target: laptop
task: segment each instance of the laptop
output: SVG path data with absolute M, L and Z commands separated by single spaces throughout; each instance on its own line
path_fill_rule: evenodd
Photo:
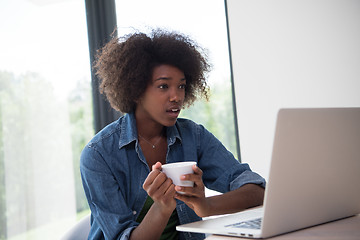
M 310 109 L 280 109 L 277 116 L 274 141 L 269 176 L 265 192 L 264 206 L 236 213 L 183 225 L 176 226 L 178 231 L 214 234 L 252 238 L 264 238 L 273 236 L 352 216 L 360 213 L 360 189 L 358 185 L 360 181 L 360 108 L 314 108 Z M 260 223 L 260 227 L 256 227 Z

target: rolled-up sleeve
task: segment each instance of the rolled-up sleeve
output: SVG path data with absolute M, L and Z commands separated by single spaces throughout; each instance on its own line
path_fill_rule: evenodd
M 135 226 L 128 228 L 123 231 L 121 235 L 120 240 L 126 240 L 130 239 L 130 235 L 131 233 L 135 228 Z
M 232 181 L 230 183 L 230 190 L 234 190 L 246 184 L 255 184 L 265 188 L 266 184 L 265 179 L 263 178 L 258 174 L 249 170 L 247 170 L 243 172 Z

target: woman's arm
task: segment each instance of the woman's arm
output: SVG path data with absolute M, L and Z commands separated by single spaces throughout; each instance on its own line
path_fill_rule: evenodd
M 238 212 L 248 208 L 258 206 L 263 204 L 264 194 L 264 188 L 254 184 L 246 184 L 238 189 L 219 195 L 207 198 L 208 211 L 201 217 L 205 217 L 207 216 L 225 214 Z
M 174 190 L 185 192 L 185 194 L 176 194 L 175 197 L 184 202 L 195 211 L 198 216 L 203 217 L 237 212 L 254 206 L 262 205 L 264 197 L 264 188 L 261 187 L 255 184 L 246 184 L 239 188 L 229 192 L 219 195 L 205 198 L 204 185 L 202 181 L 202 170 L 195 165 L 193 166 L 194 174 L 183 175 L 183 180 L 187 180 L 194 181 L 194 187 L 182 187 L 176 186 Z
M 159 162 L 154 165 L 152 170 L 145 181 L 143 187 L 154 202 L 145 216 L 140 225 L 135 228 L 132 232 L 130 236 L 130 240 L 135 240 L 139 239 L 142 240 L 159 239 L 167 224 L 172 213 L 176 207 L 176 202 L 174 197 L 176 192 L 173 184 L 172 183 L 171 179 L 167 178 L 165 174 L 160 171 L 161 165 Z

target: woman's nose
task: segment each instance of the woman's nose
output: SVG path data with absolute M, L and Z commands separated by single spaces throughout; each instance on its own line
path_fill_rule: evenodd
M 182 100 L 183 96 L 182 97 L 183 93 L 180 89 L 172 89 L 170 92 L 170 99 L 169 97 L 170 102 L 180 102 Z

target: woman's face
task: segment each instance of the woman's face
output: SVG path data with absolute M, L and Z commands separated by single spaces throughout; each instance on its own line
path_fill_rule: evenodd
M 184 73 L 179 69 L 171 65 L 159 65 L 153 69 L 152 78 L 137 105 L 135 114 L 137 118 L 141 118 L 143 120 L 152 121 L 163 126 L 172 126 L 174 125 L 183 105 L 185 94 L 186 81 Z

